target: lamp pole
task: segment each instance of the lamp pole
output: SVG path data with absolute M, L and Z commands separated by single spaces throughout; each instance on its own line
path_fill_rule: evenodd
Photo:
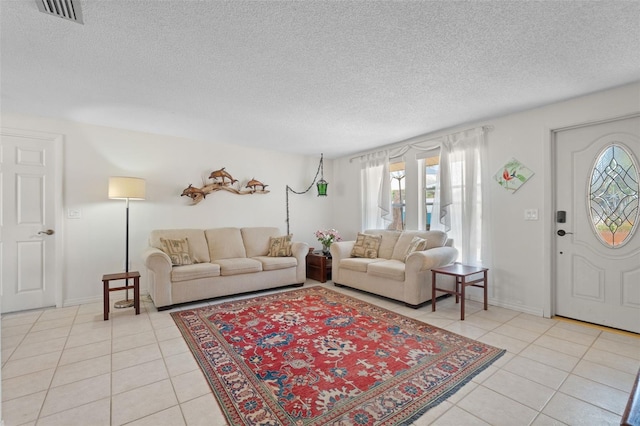
M 126 206 L 126 221 L 125 244 L 125 273 L 127 276 L 127 278 L 125 278 L 126 296 L 125 300 L 122 300 L 115 302 L 114 307 L 117 308 L 125 308 L 133 306 L 134 301 L 129 299 L 128 296 L 129 280 L 128 275 L 129 271 L 129 201 L 129 197 L 125 198 Z
M 126 240 L 125 257 L 125 273 L 127 273 L 128 275 L 129 269 L 129 198 L 126 198 L 126 235 L 125 242 Z M 128 289 L 127 291 L 127 301 L 128 299 Z M 127 281 L 127 287 L 128 285 L 128 279 Z
M 133 306 L 134 301 L 129 299 L 128 295 L 129 283 L 129 218 L 130 200 L 145 200 L 146 184 L 144 179 L 132 177 L 116 176 L 109 178 L 109 199 L 125 199 L 125 218 L 126 222 L 125 235 L 125 274 L 126 300 L 117 301 L 114 305 L 117 308 L 123 308 Z

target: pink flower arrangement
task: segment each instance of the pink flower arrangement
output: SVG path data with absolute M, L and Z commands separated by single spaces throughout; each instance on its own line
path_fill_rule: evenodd
M 319 230 L 315 232 L 315 236 L 322 245 L 327 247 L 331 245 L 334 241 L 341 241 L 342 239 L 337 230 L 333 229 L 326 230 Z

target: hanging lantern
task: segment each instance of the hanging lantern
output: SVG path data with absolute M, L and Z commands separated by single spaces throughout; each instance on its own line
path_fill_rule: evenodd
M 322 179 L 317 182 L 317 186 L 318 196 L 327 196 L 327 192 L 328 182 L 327 182 L 323 179 Z
M 325 181 L 323 177 L 323 154 L 321 154 L 321 157 L 316 174 L 313 181 L 304 191 L 298 192 L 293 190 L 290 186 L 286 185 L 286 212 L 287 234 L 291 233 L 290 232 L 289 209 L 289 192 L 296 194 L 304 194 L 308 192 L 312 189 L 314 183 L 316 183 L 318 193 L 317 196 L 327 196 L 327 192 L 328 182 Z M 320 180 L 317 180 L 319 175 L 320 175 Z
M 321 154 L 321 158 L 319 166 L 321 175 L 320 179 L 317 183 L 318 196 L 327 196 L 327 191 L 328 183 L 324 180 L 323 173 L 323 154 Z M 317 173 L 316 176 L 317 178 Z

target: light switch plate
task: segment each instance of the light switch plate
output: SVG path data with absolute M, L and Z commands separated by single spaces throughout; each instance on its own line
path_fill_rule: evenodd
M 81 212 L 81 210 L 77 209 L 68 209 L 67 218 L 70 219 L 80 219 L 82 215 Z
M 537 221 L 538 219 L 538 209 L 525 209 L 524 214 L 524 219 L 528 221 Z

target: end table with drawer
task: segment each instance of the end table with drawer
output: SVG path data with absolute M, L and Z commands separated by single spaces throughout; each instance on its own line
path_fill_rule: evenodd
M 326 255 L 319 251 L 312 252 L 309 252 L 306 258 L 306 277 L 323 283 L 331 279 L 332 259 L 330 255 Z

